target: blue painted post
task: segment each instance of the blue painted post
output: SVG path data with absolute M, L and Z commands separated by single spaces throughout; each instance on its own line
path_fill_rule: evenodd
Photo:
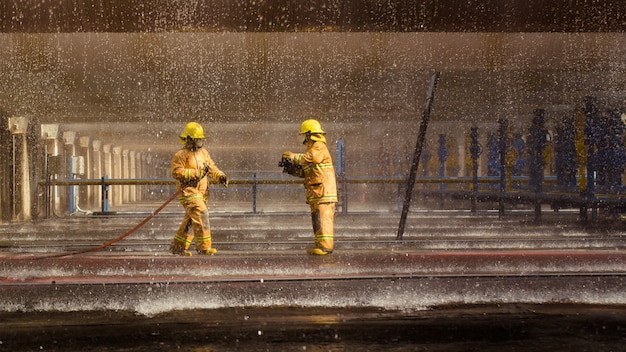
M 344 137 L 337 140 L 337 157 L 336 170 L 335 170 L 337 178 L 340 180 L 341 200 L 341 207 L 344 214 L 348 212 L 348 190 L 346 172 L 346 141 Z
M 470 147 L 470 151 L 472 162 L 472 178 L 473 182 L 471 204 L 471 212 L 476 212 L 477 204 L 476 195 L 478 191 L 478 159 L 482 152 L 482 147 L 478 140 L 478 127 L 472 127 L 470 131 L 470 140 L 471 138 Z
M 101 179 L 101 209 L 102 213 L 109 212 L 108 196 L 109 186 L 105 183 L 105 179 L 109 177 L 103 176 Z
M 502 118 L 498 120 L 499 125 L 498 142 L 499 169 L 500 183 L 500 190 L 499 188 L 501 194 L 505 193 L 506 189 L 506 158 L 508 147 L 507 133 L 508 127 L 508 121 Z M 499 205 L 499 216 L 500 218 L 504 216 L 505 207 L 504 206 L 504 201 L 500 200 Z
M 449 152 L 446 146 L 446 138 L 445 134 L 439 134 L 439 141 L 438 139 L 439 146 L 438 150 L 439 170 L 439 176 L 443 179 L 445 176 L 445 168 L 447 157 L 449 156 Z M 440 183 L 440 191 L 444 192 L 445 188 L 445 183 Z
M 252 211 L 255 215 L 256 214 L 257 210 L 257 172 L 253 173 L 253 178 L 252 197 Z
M 342 163 L 343 155 L 342 157 L 345 140 L 343 137 L 337 140 L 337 155 L 336 170 L 336 175 L 341 175 L 343 171 L 343 167 Z
M 500 167 L 500 162 L 498 152 L 498 142 L 497 138 L 494 133 L 489 133 L 487 143 L 488 152 L 487 173 L 488 176 L 498 176 Z
M 74 195 L 75 191 L 74 189 L 74 185 L 69 185 L 69 214 L 73 214 L 75 205 L 74 204 Z M 73 161 L 74 163 L 73 157 L 69 157 L 69 180 L 73 180 L 74 176 L 73 171 Z
M 522 137 L 521 133 L 515 133 L 514 138 L 512 144 L 513 149 L 517 155 L 513 168 L 513 176 L 521 176 L 525 167 L 525 159 L 524 155 L 525 149 L 525 143 Z
M 543 109 L 535 109 L 530 131 L 528 144 L 529 150 L 529 184 L 531 191 L 535 193 L 537 197 L 542 193 L 543 169 L 543 153 L 547 140 L 547 131 L 544 126 L 545 122 L 544 111 Z M 541 202 L 537 199 L 535 202 L 535 221 L 539 221 L 541 217 Z
M 606 138 L 607 137 L 608 152 L 607 173 L 607 185 L 611 193 L 616 193 L 621 191 L 622 187 L 622 181 L 621 176 L 624 170 L 624 165 L 626 161 L 626 151 L 623 140 L 624 128 L 624 124 L 621 119 L 621 113 L 617 110 L 611 110 L 608 118 Z
M 575 133 L 573 117 L 567 117 L 558 122 L 556 126 L 555 147 L 555 152 L 557 181 L 557 185 L 567 190 L 576 187 L 576 174 L 578 167 L 578 165 L 575 159 L 576 152 L 575 147 Z
M 595 198 L 595 153 L 597 128 L 596 127 L 596 116 L 598 112 L 595 98 L 587 96 L 584 101 L 585 105 L 584 109 L 585 119 L 585 145 L 587 145 L 587 166 L 586 170 L 587 176 L 587 183 L 584 195 L 587 199 L 588 202 Z M 581 220 L 586 220 L 586 211 L 588 207 L 581 208 Z M 595 218 L 596 214 L 596 210 L 594 206 L 592 209 L 592 218 Z
M 45 217 L 47 220 L 50 216 L 51 210 L 51 183 L 50 185 L 51 179 L 49 166 L 50 162 L 50 154 L 46 152 L 45 171 L 46 178 L 45 195 Z

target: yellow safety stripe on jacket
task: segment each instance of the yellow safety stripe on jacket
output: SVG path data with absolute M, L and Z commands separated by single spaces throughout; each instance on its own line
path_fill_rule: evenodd
M 185 196 L 179 196 L 179 200 L 180 202 L 184 202 L 193 199 L 198 198 L 202 198 L 206 199 L 206 196 L 201 194 L 194 194 L 196 193 Z
M 310 169 L 326 169 L 333 168 L 333 164 L 331 163 L 321 163 L 317 164 L 311 164 L 303 168 L 304 171 L 306 171 Z
M 194 179 L 196 178 L 195 176 L 193 177 L 191 176 L 192 172 L 192 171 L 196 171 L 196 169 L 185 169 L 185 179 L 188 180 Z M 204 172 L 205 171 L 201 169 L 196 172 L 198 177 L 197 178 L 203 179 L 206 175 Z M 211 175 L 213 177 L 217 172 L 218 171 L 213 171 Z
M 193 171 L 195 171 L 195 169 L 187 169 L 189 168 L 185 169 L 185 178 L 188 180 L 192 178 L 191 173 Z
M 325 195 L 321 197 L 313 197 L 307 198 L 309 202 L 312 202 L 323 203 L 323 201 L 326 201 L 333 202 L 337 201 L 337 195 L 335 194 L 328 194 L 330 195 Z

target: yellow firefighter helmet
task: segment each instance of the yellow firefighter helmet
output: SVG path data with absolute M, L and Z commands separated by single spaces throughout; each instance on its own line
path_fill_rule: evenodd
M 309 119 L 304 121 L 301 125 L 300 134 L 324 134 L 327 133 L 323 131 L 321 125 L 317 120 L 313 119 Z
M 203 129 L 201 125 L 199 123 L 195 122 L 191 122 L 187 123 L 183 131 L 180 135 L 180 138 L 183 139 L 191 138 L 194 139 L 201 139 L 205 138 Z

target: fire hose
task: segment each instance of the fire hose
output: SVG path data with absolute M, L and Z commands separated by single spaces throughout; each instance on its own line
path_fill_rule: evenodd
M 37 257 L 31 259 L 39 259 L 58 258 L 77 255 L 95 251 L 105 248 L 127 237 L 144 225 L 161 211 L 173 200 L 181 193 L 178 191 L 173 194 L 161 205 L 149 215 L 136 225 L 132 228 L 123 234 L 111 240 L 100 245 L 82 250 L 69 253 L 65 253 L 43 256 Z

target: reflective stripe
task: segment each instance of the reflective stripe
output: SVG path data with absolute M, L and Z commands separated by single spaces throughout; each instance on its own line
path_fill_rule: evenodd
M 174 240 L 187 244 L 191 244 L 192 240 L 191 241 L 191 237 L 185 236 L 184 237 L 177 234 L 174 236 Z
M 311 169 L 320 169 L 318 170 L 333 168 L 333 164 L 331 163 L 322 163 L 318 164 L 311 164 L 303 168 L 304 171 Z
M 196 241 L 203 241 L 201 242 L 211 241 L 211 239 L 212 239 L 210 234 L 207 236 L 197 236 L 195 237 Z
M 199 194 L 190 194 L 192 195 L 184 196 L 180 196 L 179 199 L 180 202 L 184 202 L 192 199 L 201 198 L 206 198 L 206 196 Z
M 336 202 L 337 200 L 337 195 L 335 194 L 329 194 L 331 195 L 327 195 L 320 197 L 312 197 L 308 198 L 308 201 L 316 203 L 320 203 L 322 201 Z
M 315 240 L 318 241 L 324 240 L 327 239 L 331 239 L 331 241 L 334 237 L 334 235 L 332 234 L 316 234 L 315 236 Z

